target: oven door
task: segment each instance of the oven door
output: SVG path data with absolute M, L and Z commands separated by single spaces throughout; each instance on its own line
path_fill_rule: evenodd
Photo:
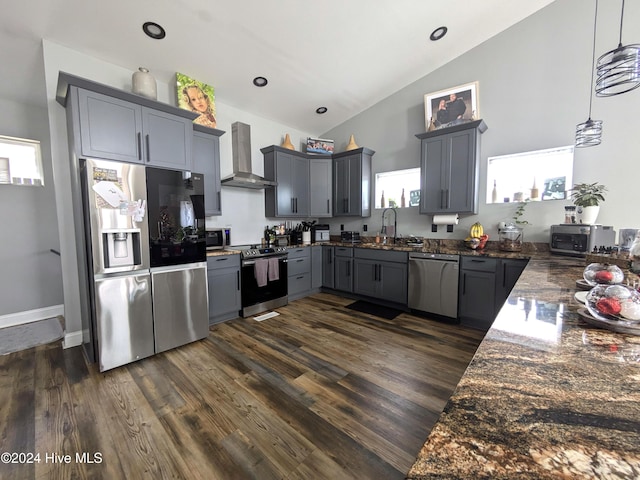
M 241 268 L 241 290 L 242 298 L 243 316 L 249 316 L 259 312 L 280 306 L 285 305 L 288 300 L 288 262 L 287 255 L 277 256 L 278 264 L 278 279 L 269 281 L 263 286 L 259 286 L 256 277 L 256 259 L 243 260 Z M 284 303 L 280 300 L 284 298 Z

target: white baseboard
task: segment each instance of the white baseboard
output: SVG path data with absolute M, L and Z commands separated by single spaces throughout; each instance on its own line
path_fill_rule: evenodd
M 77 331 L 75 332 L 69 332 L 65 334 L 63 346 L 64 349 L 77 346 L 82 345 L 83 339 L 82 331 Z
M 56 317 L 64 314 L 64 305 L 57 305 L 53 306 L 10 314 L 0 316 L 0 328 L 8 327 Z

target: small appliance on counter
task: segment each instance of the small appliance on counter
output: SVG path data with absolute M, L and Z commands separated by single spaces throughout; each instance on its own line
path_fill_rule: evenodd
M 360 236 L 360 232 L 352 231 L 342 231 L 341 234 L 341 242 L 346 243 L 360 243 L 361 241 Z
M 313 225 L 311 229 L 311 236 L 312 242 L 326 242 L 330 241 L 330 226 L 327 224 L 320 224 L 318 225 Z
M 616 233 L 612 226 L 576 224 L 560 224 L 558 225 L 552 225 L 550 231 L 550 252 L 557 254 L 561 254 L 573 256 L 584 256 L 599 247 L 614 247 Z
M 230 235 L 230 228 L 227 227 L 223 228 L 206 228 L 205 236 L 206 242 L 206 250 L 210 251 L 213 250 L 221 250 L 230 245 L 231 244 Z

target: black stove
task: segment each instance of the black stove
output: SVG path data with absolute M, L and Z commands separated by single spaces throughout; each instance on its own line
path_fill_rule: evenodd
M 267 257 L 277 255 L 282 255 L 287 253 L 287 248 L 279 246 L 260 246 L 256 244 L 250 245 L 244 245 L 229 247 L 229 248 L 241 251 L 241 256 L 243 259 L 252 258 L 256 258 Z

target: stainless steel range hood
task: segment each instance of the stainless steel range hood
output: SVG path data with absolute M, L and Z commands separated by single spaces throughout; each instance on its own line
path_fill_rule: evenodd
M 221 180 L 222 186 L 229 186 L 254 189 L 263 189 L 266 187 L 276 186 L 277 182 L 264 179 L 264 178 L 252 173 L 251 151 L 250 126 L 240 122 L 236 122 L 232 124 L 232 147 L 233 175 Z

